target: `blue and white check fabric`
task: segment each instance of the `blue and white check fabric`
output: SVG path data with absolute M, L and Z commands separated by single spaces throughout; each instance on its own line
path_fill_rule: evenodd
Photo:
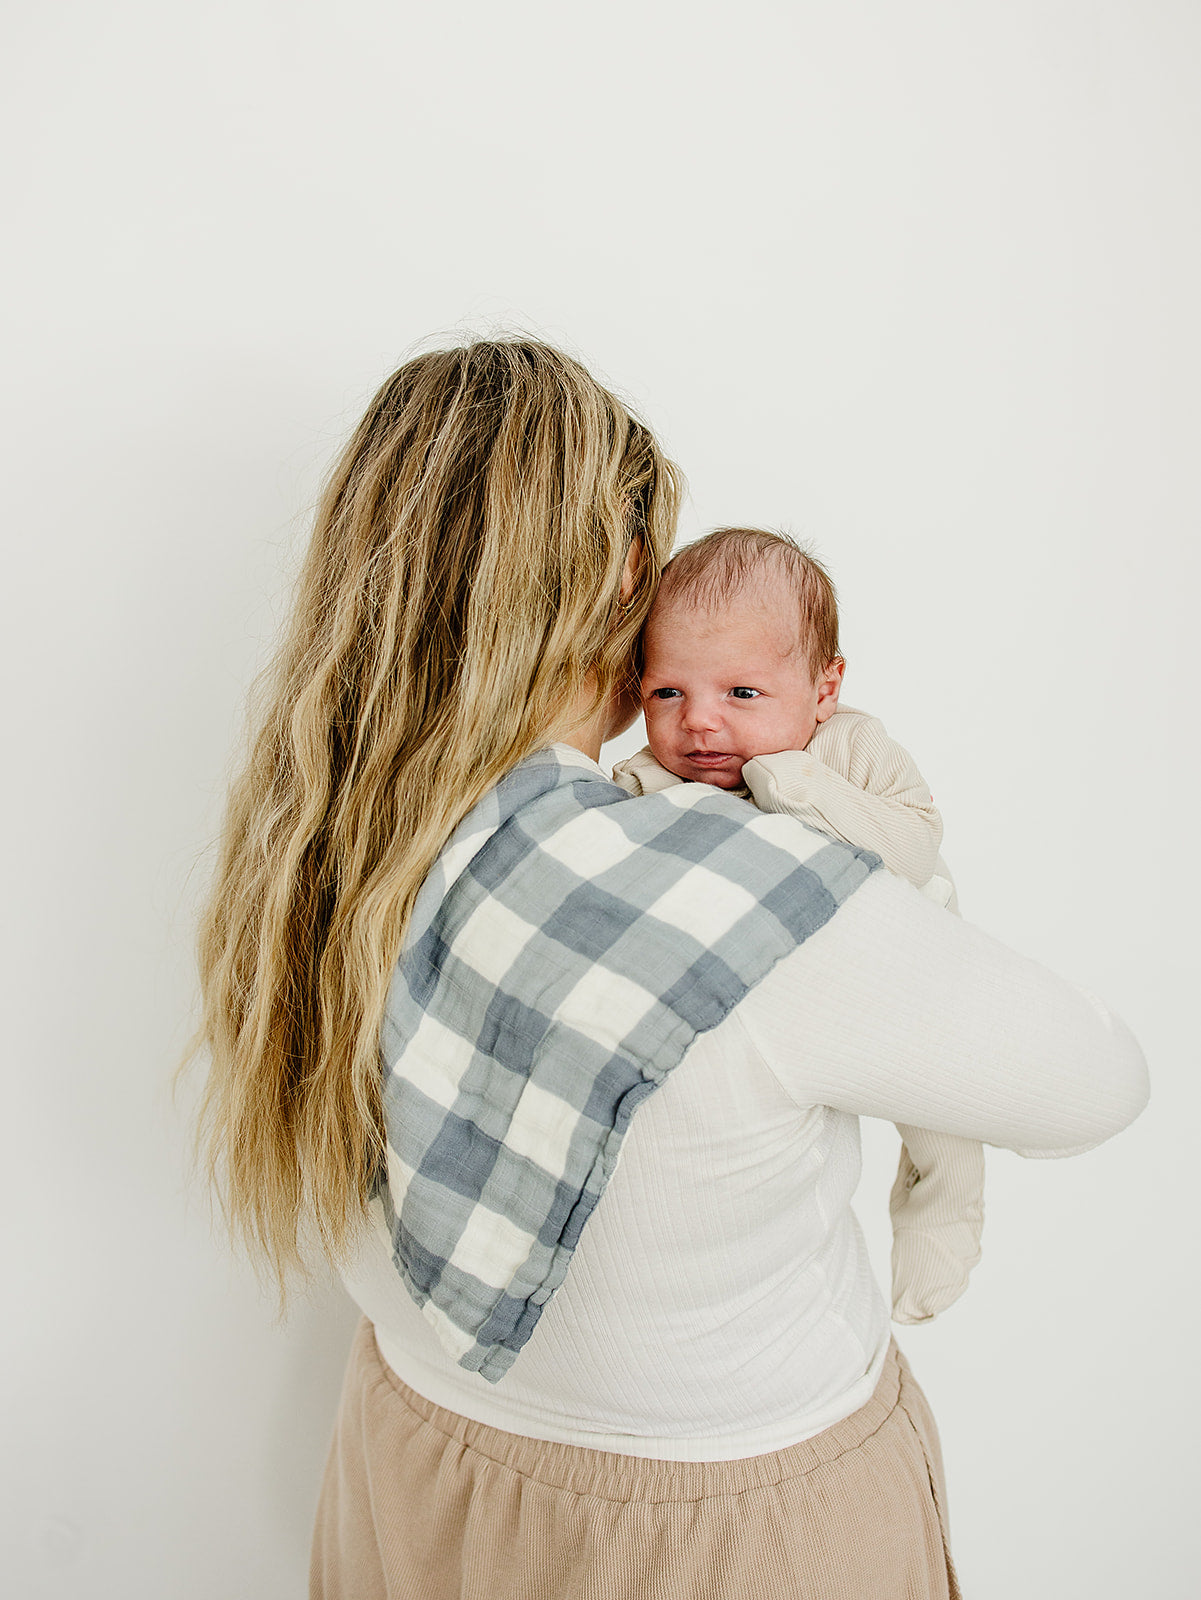
M 776 961 L 826 923 L 878 865 L 880 858 L 704 785 L 683 784 L 649 796 L 630 797 L 581 754 L 561 745 L 535 753 L 488 793 L 457 828 L 422 887 L 390 993 L 381 1039 L 388 1148 L 382 1199 L 396 1266 L 411 1294 L 460 1365 L 494 1382 L 508 1370 L 564 1277 L 584 1226 L 613 1174 L 630 1117 L 678 1064 L 697 1035 L 715 1027 Z

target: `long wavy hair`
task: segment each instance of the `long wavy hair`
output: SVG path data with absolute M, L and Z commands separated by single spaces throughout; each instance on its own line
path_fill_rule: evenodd
M 336 1262 L 354 1241 L 384 1155 L 379 1036 L 389 983 L 418 889 L 457 822 L 508 770 L 576 722 L 591 685 L 597 708 L 622 686 L 675 534 L 681 480 L 648 431 L 576 362 L 540 342 L 501 339 L 423 355 L 402 366 L 380 389 L 334 470 L 321 499 L 290 622 L 262 686 L 245 765 L 231 787 L 220 853 L 197 939 L 203 1010 L 194 1048 L 209 1056 L 199 1141 L 231 1228 L 272 1271 L 284 1296 L 291 1271 L 311 1269 L 311 1244 Z M 634 538 L 643 546 L 634 592 L 621 601 L 622 574 Z

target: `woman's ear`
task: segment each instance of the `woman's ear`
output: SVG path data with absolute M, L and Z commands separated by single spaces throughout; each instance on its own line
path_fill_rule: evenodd
M 820 724 L 832 716 L 837 709 L 842 680 L 846 664 L 844 658 L 836 657 L 826 667 L 818 677 L 816 683 L 818 698 L 816 713 L 816 721 Z

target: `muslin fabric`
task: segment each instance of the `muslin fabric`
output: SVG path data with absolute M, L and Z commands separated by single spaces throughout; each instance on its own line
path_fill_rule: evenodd
M 510 1369 L 566 1275 L 582 1231 L 614 1172 L 631 1118 L 679 1063 L 696 1037 L 715 1028 L 777 962 L 822 929 L 880 865 L 879 857 L 699 784 L 634 799 L 577 750 L 561 744 L 532 754 L 481 799 L 444 847 L 420 892 L 390 990 L 381 1035 L 388 1170 L 379 1190 L 397 1273 L 459 1365 L 495 1383 Z

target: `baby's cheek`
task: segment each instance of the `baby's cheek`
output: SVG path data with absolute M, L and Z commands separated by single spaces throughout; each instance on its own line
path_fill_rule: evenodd
M 798 707 L 789 708 L 786 714 L 779 717 L 771 731 L 776 751 L 804 749 L 816 729 L 816 720 L 813 708 L 806 703 Z
M 642 700 L 641 707 L 649 740 L 653 739 L 661 728 L 663 720 L 660 709 L 660 702 L 649 700 Z

